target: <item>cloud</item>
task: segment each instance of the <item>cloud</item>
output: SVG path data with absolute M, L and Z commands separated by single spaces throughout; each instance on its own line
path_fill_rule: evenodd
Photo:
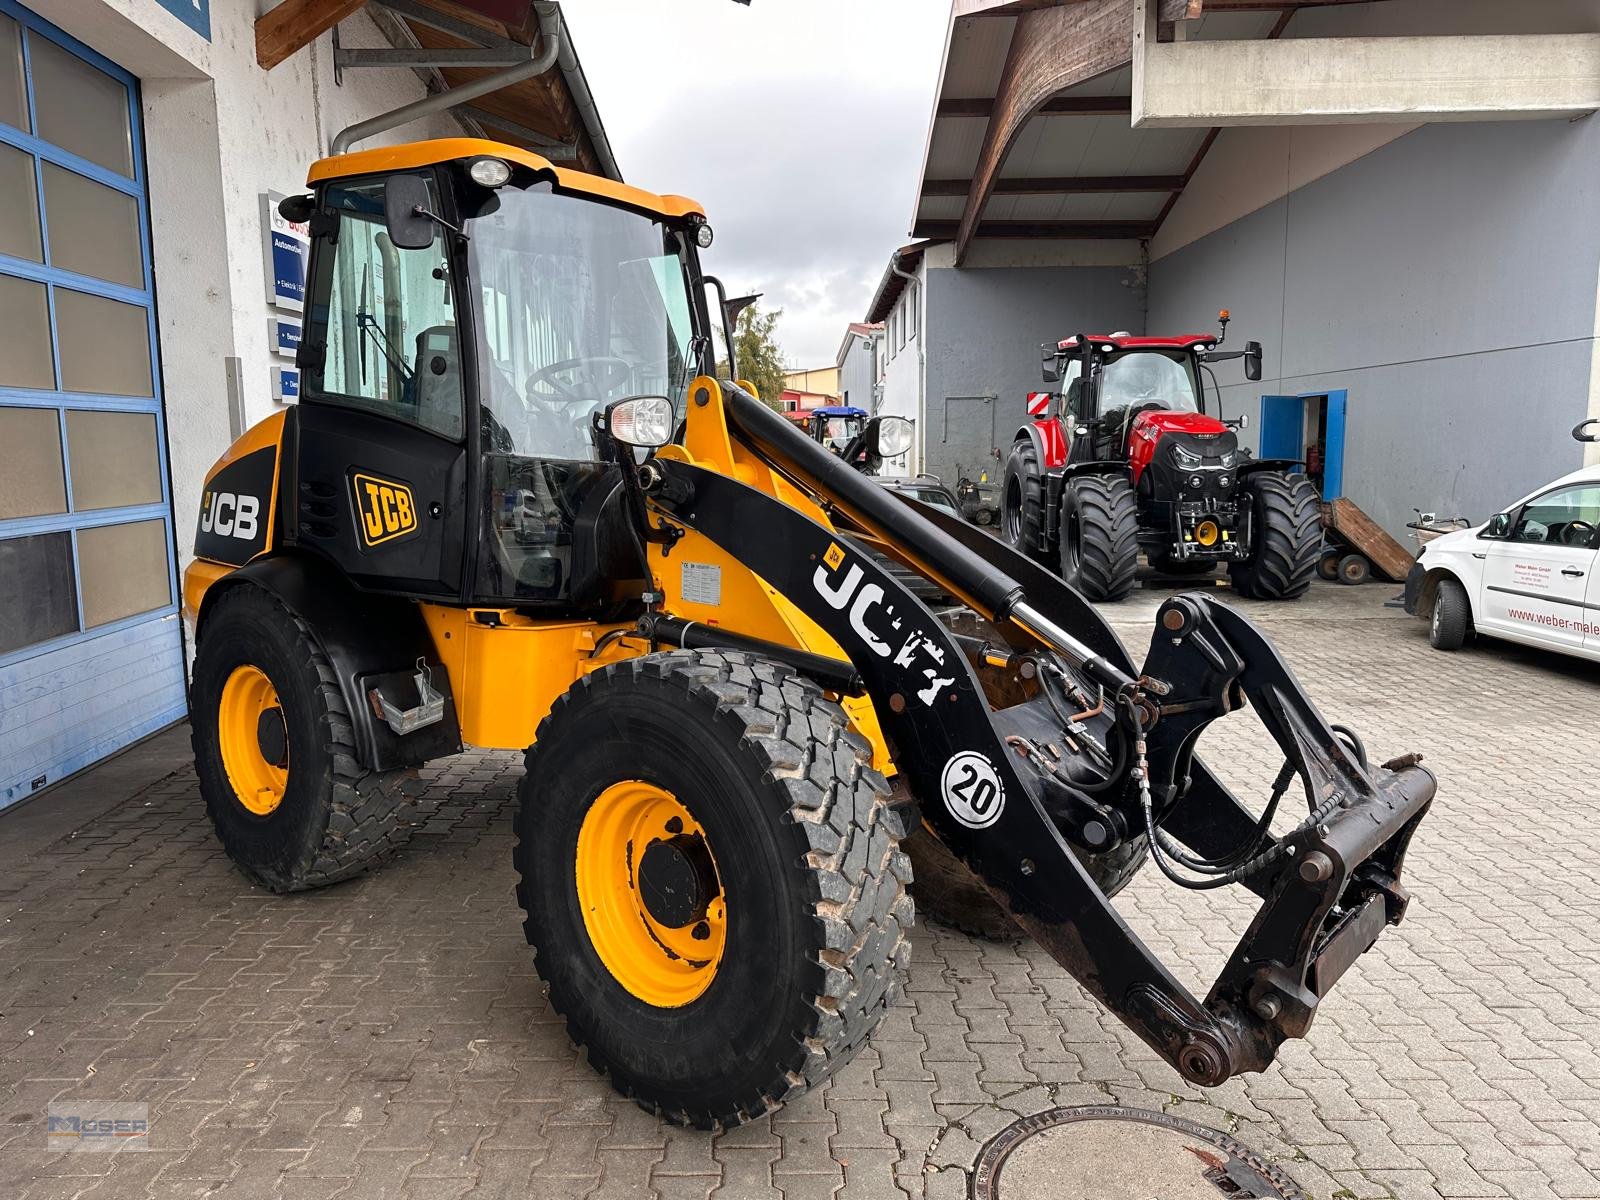
M 890 251 L 907 240 L 948 11 L 941 0 L 756 0 L 748 7 L 725 0 L 570 0 L 563 9 L 622 171 L 628 181 L 653 190 L 691 195 L 704 204 L 717 238 L 704 263 L 735 294 L 761 290 L 765 306 L 785 309 L 778 331 L 787 358 L 798 366 L 831 363 L 847 322 L 862 319 Z

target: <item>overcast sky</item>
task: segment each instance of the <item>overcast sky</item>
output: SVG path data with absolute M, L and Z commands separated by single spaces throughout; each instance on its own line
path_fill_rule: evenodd
M 892 249 L 906 242 L 949 9 L 945 0 L 753 0 L 748 7 L 730 0 L 565 0 L 563 11 L 624 177 L 639 187 L 688 195 L 703 203 L 717 238 L 704 263 L 735 295 L 761 290 L 764 306 L 783 308 L 778 334 L 787 360 L 798 367 L 832 363 L 848 321 L 861 320 Z

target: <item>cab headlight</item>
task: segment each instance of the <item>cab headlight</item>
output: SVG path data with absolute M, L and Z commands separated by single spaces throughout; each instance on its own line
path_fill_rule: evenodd
M 639 396 L 615 403 L 606 411 L 605 419 L 608 430 L 618 441 L 631 446 L 651 448 L 662 446 L 671 440 L 674 422 L 674 408 L 669 398 L 654 396 Z

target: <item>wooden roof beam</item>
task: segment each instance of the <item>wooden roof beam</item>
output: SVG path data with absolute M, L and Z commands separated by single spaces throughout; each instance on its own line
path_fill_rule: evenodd
M 1074 115 L 1129 115 L 1131 111 L 1131 96 L 1091 96 L 1071 95 L 1053 97 L 1045 102 L 1037 111 L 1036 115 L 1066 116 Z M 936 112 L 938 117 L 991 117 L 995 101 L 989 98 L 946 98 L 939 101 Z
M 979 227 L 980 219 L 1014 141 L 1029 119 L 1058 93 L 1132 61 L 1133 6 L 1125 0 L 1084 0 L 1078 3 L 1026 12 L 1018 16 L 962 217 L 955 235 L 955 263 L 960 266 Z
M 984 238 L 1013 239 L 1147 239 L 1155 233 L 1155 222 L 1149 220 L 1123 221 L 1011 221 L 986 220 L 976 223 L 973 236 Z M 925 220 L 915 223 L 912 236 L 933 240 L 951 240 L 957 236 L 963 227 L 959 221 Z
M 256 53 L 258 64 L 264 69 L 269 70 L 287 59 L 321 35 L 363 7 L 367 0 L 287 0 L 257 19 L 255 27 Z
M 1096 176 L 1017 178 L 1003 177 L 995 181 L 992 195 L 1058 195 L 1112 193 L 1161 193 L 1179 190 L 1186 184 L 1185 175 L 1149 175 L 1145 176 Z M 972 180 L 963 178 L 925 180 L 920 194 L 925 197 L 965 196 L 969 193 Z

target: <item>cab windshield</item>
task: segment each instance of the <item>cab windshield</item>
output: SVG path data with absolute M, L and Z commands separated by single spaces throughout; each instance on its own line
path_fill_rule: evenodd
M 525 189 L 506 187 L 488 194 L 482 210 L 465 221 L 476 303 L 485 451 L 528 457 L 590 461 L 597 457 L 591 419 L 598 406 L 630 396 L 655 395 L 670 397 L 681 416 L 687 384 L 698 368 L 683 235 L 652 218 L 592 200 L 559 195 L 544 183 Z
M 1103 414 L 1113 409 L 1132 408 L 1156 404 L 1162 409 L 1190 412 L 1201 411 L 1188 354 L 1153 351 L 1133 351 L 1109 360 L 1102 369 L 1100 376 L 1100 406 Z

